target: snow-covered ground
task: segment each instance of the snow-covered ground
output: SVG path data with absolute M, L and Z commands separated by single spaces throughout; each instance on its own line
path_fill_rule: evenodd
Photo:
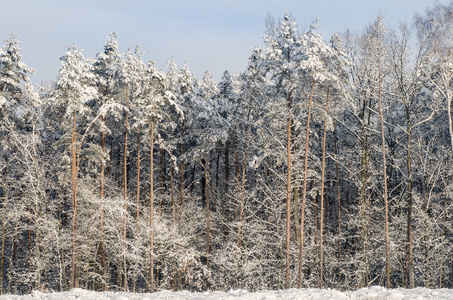
M 408 289 L 392 289 L 388 290 L 381 287 L 371 287 L 353 291 L 342 292 L 335 290 L 303 289 L 296 289 L 272 291 L 266 291 L 250 292 L 239 290 L 224 292 L 215 292 L 193 293 L 185 291 L 180 292 L 164 291 L 157 292 L 152 294 L 148 293 L 139 294 L 122 292 L 93 292 L 80 289 L 74 289 L 68 292 L 50 293 L 42 293 L 36 291 L 28 295 L 19 296 L 17 295 L 4 295 L 0 296 L 0 300 L 26 300 L 31 299 L 64 300 L 70 300 L 74 299 L 83 300 L 143 300 L 147 299 L 160 300 L 222 300 L 258 300 L 277 299 L 288 300 L 297 299 L 310 300 L 315 299 L 330 300 L 332 299 L 337 300 L 347 299 L 356 300 L 378 300 L 382 299 L 399 300 L 414 300 L 435 299 L 440 300 L 453 299 L 453 290 L 443 289 L 433 289 L 419 288 L 407 290 Z

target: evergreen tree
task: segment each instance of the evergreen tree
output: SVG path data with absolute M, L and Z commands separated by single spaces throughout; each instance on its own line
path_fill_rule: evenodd
M 68 47 L 66 55 L 61 58 L 62 62 L 62 67 L 59 72 L 59 76 L 57 80 L 51 98 L 59 105 L 63 106 L 65 110 L 63 127 L 71 131 L 71 140 L 70 144 L 71 160 L 71 186 L 72 220 L 72 257 L 70 287 L 79 287 L 78 252 L 78 219 L 77 196 L 77 188 L 78 174 L 80 166 L 80 158 L 82 147 L 88 132 L 91 126 L 98 117 L 94 117 L 92 111 L 86 103 L 97 96 L 93 83 L 94 75 L 92 71 L 92 67 L 84 58 L 81 52 L 74 43 L 73 47 Z M 77 132 L 81 129 L 78 125 L 77 121 L 77 117 L 85 119 L 80 123 L 88 121 L 88 126 L 82 129 L 83 135 L 80 140 L 77 137 Z

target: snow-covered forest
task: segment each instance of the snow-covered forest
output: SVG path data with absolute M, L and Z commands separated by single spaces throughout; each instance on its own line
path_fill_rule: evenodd
M 318 19 L 302 30 L 289 12 L 266 21 L 263 47 L 251 51 L 247 68 L 237 75 L 226 72 L 218 83 L 209 72 L 197 79 L 186 64 L 178 67 L 171 59 L 165 69 L 159 69 L 154 62 L 143 62 L 143 49 L 136 47 L 123 54 L 119 50 L 119 37 L 111 32 L 95 57 L 86 58 L 75 44 L 62 51 L 61 68 L 54 83 L 33 87 L 27 75 L 35 72 L 22 59 L 17 36 L 8 37 L 0 53 L 0 293 L 22 294 L 32 291 L 65 291 L 75 287 L 96 291 L 124 291 L 151 292 L 168 289 L 196 291 L 242 289 L 251 291 L 311 287 L 347 290 L 376 285 L 411 288 L 417 286 L 429 288 L 453 287 L 453 43 L 453 5 L 437 4 L 415 18 L 415 23 L 390 29 L 380 15 L 359 33 L 347 30 L 327 38 L 320 33 Z

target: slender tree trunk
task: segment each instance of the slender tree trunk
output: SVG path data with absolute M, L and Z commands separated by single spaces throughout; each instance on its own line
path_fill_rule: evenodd
M 128 119 L 128 112 L 126 112 L 126 119 L 124 140 L 123 157 L 123 167 L 122 172 L 123 174 L 122 179 L 123 199 L 125 203 L 127 199 L 128 188 L 127 179 L 127 155 L 128 147 L 127 149 L 128 137 L 128 123 L 127 125 Z M 125 209 L 127 209 L 127 207 L 125 204 Z
M 137 159 L 136 163 L 137 169 L 137 173 L 136 198 L 136 238 L 139 238 L 139 229 L 140 207 L 140 128 L 141 130 L 140 125 L 137 130 Z M 137 288 L 137 273 L 134 274 L 133 291 L 136 292 Z
M 219 175 L 220 159 L 221 155 L 220 154 L 221 151 L 217 150 L 215 150 L 216 158 L 215 157 L 216 162 L 215 179 L 215 190 L 218 191 L 219 191 L 220 174 Z M 221 201 L 222 203 L 222 209 L 224 205 L 224 202 L 226 201 Z M 214 188 L 214 184 L 212 182 L 212 188 Z M 222 213 L 223 215 L 223 212 Z
M 210 206 L 209 187 L 210 187 L 209 182 L 209 178 L 207 170 L 207 164 L 208 166 L 207 157 L 207 153 L 206 156 L 206 166 L 205 170 L 206 186 L 206 200 L 207 226 L 207 267 L 209 270 L 210 262 Z
M 243 168 L 242 169 L 242 177 L 240 189 L 240 207 L 239 214 L 238 237 L 238 249 L 242 249 L 242 243 L 243 239 L 242 234 L 242 225 L 244 209 L 245 197 L 246 170 L 247 154 L 247 141 L 245 141 L 244 146 Z M 237 258 L 237 270 L 234 278 L 234 282 L 233 286 L 236 288 L 239 280 L 238 276 L 240 269 L 241 263 L 241 259 Z M 247 137 L 248 127 L 246 127 L 245 130 L 245 138 Z
M 447 206 L 446 202 L 447 202 L 446 198 L 444 198 L 443 218 L 443 221 L 442 232 L 440 240 L 441 254 L 441 258 L 439 270 L 439 288 L 443 288 L 443 279 L 444 275 L 443 270 L 444 266 L 445 250 L 445 241 L 446 235 L 445 237 L 446 228 L 446 224 Z
M 234 139 L 235 159 L 235 174 L 236 182 L 239 183 L 240 181 L 240 172 L 239 153 L 239 144 L 237 132 L 236 130 L 234 133 Z M 234 220 L 237 221 L 238 219 L 238 208 L 237 197 L 235 197 L 234 210 Z
M 407 174 L 408 178 L 407 185 L 408 194 L 407 211 L 407 235 L 406 258 L 406 281 L 409 288 L 415 288 L 414 277 L 413 250 L 412 225 L 412 212 L 413 206 L 412 183 L 411 160 L 411 127 L 410 122 L 409 111 L 407 108 L 406 113 L 406 118 L 408 123 L 407 130 L 407 156 L 406 160 L 407 164 Z
M 165 174 L 165 169 L 164 154 L 163 149 L 160 149 L 160 155 L 159 153 L 160 163 L 160 171 L 159 169 L 160 177 L 160 184 L 161 194 L 162 196 L 165 192 L 165 177 L 164 172 Z M 159 218 L 162 214 L 162 200 L 163 196 L 159 197 L 159 203 L 158 212 Z
M 160 179 L 161 195 L 167 195 L 168 189 L 168 183 L 167 168 L 166 153 L 164 149 L 160 147 Z M 159 202 L 159 216 L 163 215 L 162 214 L 162 210 L 165 209 L 165 203 L 162 203 L 163 199 L 166 199 L 166 197 L 160 197 Z M 169 167 L 171 171 L 171 163 L 168 167 Z
M 238 248 L 241 248 L 242 244 L 242 227 L 243 217 L 245 198 L 245 192 L 246 174 L 247 152 L 247 140 L 244 145 L 244 155 L 243 159 L 242 178 L 241 182 L 240 199 L 240 207 L 239 216 L 238 237 Z M 245 130 L 245 137 L 247 137 L 248 127 L 246 127 Z
M 104 181 L 105 171 L 104 159 L 105 155 L 105 132 L 106 131 L 102 130 L 101 135 L 101 145 L 103 157 L 101 162 L 100 179 L 100 200 L 101 204 L 100 219 L 100 225 L 101 239 L 99 247 L 100 257 L 100 269 L 101 267 L 100 274 L 102 279 L 101 288 L 104 292 L 107 288 L 107 276 L 106 261 L 106 257 L 104 240 L 104 199 L 105 191 L 104 187 L 105 183 Z M 105 127 L 106 121 L 106 117 L 102 116 L 102 121 Z
M 126 292 L 128 287 L 127 278 L 127 267 L 125 254 L 126 252 L 127 224 L 127 208 L 128 210 L 127 203 L 128 188 L 127 177 L 127 163 L 128 149 L 127 145 L 128 141 L 128 122 L 129 114 L 127 110 L 126 110 L 125 131 L 124 143 L 123 164 L 123 191 L 124 209 L 123 232 L 123 279 L 123 288 Z M 127 86 L 126 91 L 126 109 L 128 108 L 129 86 Z
M 183 208 L 184 188 L 184 163 L 182 159 L 180 159 L 179 172 L 179 198 L 180 202 L 179 207 L 180 205 L 179 214 L 179 218 L 180 226 L 182 221 Z M 181 124 L 181 132 L 180 153 L 180 157 L 182 157 L 184 153 L 184 119 Z
M 17 251 L 18 237 L 18 230 L 19 222 L 16 221 L 15 229 L 14 233 L 13 244 L 12 263 L 12 266 L 15 266 L 16 264 Z
M 36 252 L 35 256 L 37 261 L 40 261 L 40 256 L 41 252 L 40 248 L 41 236 L 39 227 L 35 227 L 35 250 Z M 41 269 L 43 274 L 45 274 L 45 269 L 44 269 L 38 264 L 37 266 L 35 284 L 34 288 L 40 290 L 42 290 L 41 281 Z M 38 205 L 35 205 L 35 219 L 37 213 L 37 218 L 42 220 L 42 207 L 38 207 Z M 32 255 L 30 250 L 30 261 L 32 256 Z
M 304 228 L 305 214 L 306 190 L 307 186 L 308 164 L 308 147 L 309 141 L 310 121 L 312 104 L 313 100 L 313 96 L 315 84 L 315 78 L 312 81 L 312 88 L 309 103 L 309 107 L 307 119 L 307 123 L 305 145 L 304 168 L 304 176 L 303 191 L 302 202 L 301 215 L 300 238 L 300 247 L 299 258 L 298 281 L 298 288 L 301 288 L 302 282 L 303 253 L 304 239 Z
M 106 176 L 110 178 L 112 172 L 111 168 L 112 170 L 113 153 L 113 139 L 114 138 L 110 137 L 109 142 L 110 147 L 109 156 L 109 163 L 106 167 Z
M 154 201 L 153 196 L 154 190 L 153 185 L 154 187 L 153 179 L 154 163 L 153 159 L 154 145 L 154 121 L 151 121 L 150 128 L 151 126 L 151 133 L 150 166 L 150 230 L 151 228 L 150 235 L 150 279 L 149 288 L 150 292 L 154 292 L 154 234 L 154 226 L 153 222 L 154 206 Z
M 287 187 L 286 192 L 287 196 L 286 203 L 286 254 L 285 252 L 286 258 L 286 271 L 285 273 L 286 277 L 286 281 L 285 286 L 288 290 L 290 286 L 290 240 L 291 206 L 291 172 L 292 168 L 291 153 L 291 116 L 290 118 L 291 110 L 291 96 L 289 93 L 288 100 L 288 109 L 287 130 L 287 174 Z
M 431 211 L 430 204 L 430 198 L 429 194 L 430 190 L 430 184 L 428 179 L 425 175 L 423 182 L 424 188 L 424 202 L 422 207 L 424 208 L 424 212 L 426 216 L 423 220 L 423 251 L 424 257 L 423 261 L 424 269 L 423 277 L 424 281 L 424 287 L 429 288 L 431 287 L 431 283 L 432 275 L 431 277 L 430 267 L 431 263 L 429 255 L 430 251 L 429 234 L 429 227 L 430 209 Z
M 5 167 L 2 173 L 3 176 L 2 181 L 2 196 L 1 200 L 2 206 L 1 204 L 0 208 L 2 212 L 1 217 L 2 222 L 1 226 L 2 226 L 1 230 L 2 234 L 1 246 L 0 271 L 0 295 L 3 294 L 3 287 L 4 279 L 6 271 L 5 262 L 5 257 L 6 235 L 5 237 L 6 231 L 6 219 L 5 217 L 6 213 L 5 209 L 7 196 L 7 182 L 8 158 L 7 154 L 4 154 Z
M 231 197 L 229 197 L 229 192 L 230 172 L 229 151 L 229 147 L 228 138 L 225 144 L 224 160 L 225 172 L 225 183 L 223 207 L 224 207 L 224 212 L 226 220 L 225 224 L 229 222 L 229 209 L 230 201 Z M 228 233 L 228 227 L 224 224 L 224 235 L 226 236 Z M 236 196 L 232 198 L 236 199 Z
M 174 171 L 173 166 L 170 166 L 170 188 L 172 208 L 172 216 L 174 224 L 176 221 L 175 200 L 174 199 L 174 181 L 173 183 L 174 175 Z
M 28 267 L 30 274 L 31 272 L 32 267 L 31 258 L 31 248 L 32 250 L 31 241 L 31 219 L 29 216 L 28 221 L 28 228 L 29 226 L 28 233 L 28 239 L 27 243 L 28 247 Z M 31 217 L 31 208 L 29 204 L 28 206 L 28 212 Z
M 447 88 L 447 109 L 449 121 L 449 126 L 450 140 L 452 151 L 452 159 L 453 157 L 453 127 L 452 110 L 451 105 L 452 107 L 452 100 L 453 96 L 450 89 Z M 452 173 L 453 171 L 453 162 L 452 164 Z M 453 172 L 452 174 L 452 182 L 453 180 Z
M 452 103 L 451 104 L 453 95 L 452 97 L 451 89 L 447 88 L 447 93 L 448 97 L 447 102 L 447 109 L 449 120 L 449 126 L 450 140 L 452 151 L 452 162 L 453 160 L 453 128 L 452 111 L 451 107 Z M 451 173 L 452 187 L 453 185 L 453 162 L 452 164 L 452 175 Z M 444 213 L 446 214 L 446 210 Z
M 299 211 L 299 187 L 293 187 L 293 198 L 294 206 L 293 204 L 294 224 L 294 232 L 297 245 L 300 245 L 300 230 Z M 296 176 L 293 171 L 293 179 L 296 180 L 297 176 Z
M 72 159 L 72 205 L 73 209 L 72 228 L 72 251 L 71 274 L 71 281 L 70 288 L 79 288 L 78 271 L 78 264 L 77 243 L 78 229 L 77 206 L 77 169 L 76 146 L 76 113 L 74 110 L 73 115 L 72 143 L 71 145 Z
M 292 188 L 293 209 L 294 225 L 294 233 L 297 246 L 298 245 L 300 245 L 300 230 L 299 209 L 299 186 L 295 185 Z M 292 174 L 292 178 L 293 182 L 297 182 L 297 168 Z M 295 137 L 295 130 L 294 126 L 292 126 L 291 131 L 291 135 Z M 293 165 L 298 158 L 293 157 L 292 163 Z
M 338 258 L 341 259 L 341 202 L 340 183 L 339 170 L 338 155 L 337 138 L 336 134 L 336 130 L 337 126 L 336 121 L 334 121 L 334 141 L 335 163 L 336 180 L 337 190 L 337 200 L 338 222 L 338 235 L 339 239 L 338 246 Z
M 390 259 L 389 230 L 388 209 L 389 211 L 388 202 L 387 180 L 386 167 L 386 155 L 385 142 L 384 123 L 381 100 L 382 96 L 381 83 L 381 66 L 379 60 L 379 111 L 381 127 L 382 150 L 383 164 L 384 188 L 384 194 L 385 216 L 385 233 L 386 255 L 386 287 L 390 289 Z
M 206 177 L 204 175 L 204 169 L 203 171 L 203 175 L 201 179 L 201 184 L 200 184 L 202 200 L 202 205 L 205 206 L 206 204 Z
M 369 176 L 368 155 L 368 151 L 369 147 L 368 142 L 368 134 L 367 129 L 370 124 L 371 116 L 371 110 L 368 110 L 368 115 L 366 116 L 367 101 L 364 100 L 362 109 L 361 140 L 360 138 L 361 146 L 361 167 L 360 174 L 361 178 L 360 199 L 358 203 L 358 209 L 360 216 L 360 220 L 359 224 L 361 235 L 362 250 L 364 259 L 365 273 L 361 280 L 360 287 L 367 287 L 370 279 L 368 252 L 369 237 L 368 218 L 369 200 L 367 190 L 367 185 Z
M 206 214 L 207 218 L 206 233 L 206 265 L 209 270 L 210 260 L 210 207 L 209 188 L 208 167 L 208 154 L 205 154 L 205 161 L 204 165 L 200 160 L 200 163 L 204 170 L 205 181 L 206 187 L 205 186 L 206 202 Z
M 10 293 L 11 287 L 15 286 L 16 282 L 13 283 L 12 280 L 10 280 L 13 269 L 16 265 L 17 250 L 19 225 L 19 221 L 17 220 L 16 219 L 14 230 L 13 252 L 13 256 L 10 260 L 10 266 L 8 269 L 8 274 L 6 275 L 7 279 L 7 289 L 8 293 Z
M 316 260 L 317 258 L 319 263 L 319 247 L 318 238 L 319 240 L 318 234 L 319 230 L 318 223 L 318 205 L 319 191 L 317 191 L 316 194 L 316 196 L 314 200 L 314 206 L 313 204 L 314 210 L 314 214 L 315 240 L 316 256 Z M 311 183 L 311 186 L 313 186 L 313 183 Z M 318 271 L 319 273 L 319 268 Z
M 328 109 L 329 93 L 330 85 L 327 89 L 326 106 L 325 111 L 326 115 L 326 119 L 324 121 L 324 127 L 322 147 L 322 155 L 321 178 L 321 183 L 320 212 L 320 261 L 319 288 L 323 289 L 323 242 L 324 220 L 324 202 L 325 168 L 325 152 L 327 129 L 327 121 Z
M 100 177 L 100 200 L 101 204 L 100 219 L 100 224 L 101 240 L 99 245 L 100 259 L 100 267 L 101 269 L 99 273 L 102 279 L 101 288 L 103 291 L 107 290 L 108 275 L 106 263 L 106 252 L 104 240 L 104 215 L 105 213 L 104 208 L 105 186 L 105 168 L 104 159 L 106 155 L 105 148 L 105 130 L 102 130 L 101 135 L 101 143 L 102 153 L 103 157 L 101 162 Z M 105 115 L 101 117 L 104 127 L 106 124 L 106 117 Z M 107 97 L 108 93 L 106 89 L 103 96 Z
M 136 213 L 137 233 L 138 231 L 139 222 L 140 210 L 140 126 L 137 131 L 137 178 L 136 197 Z

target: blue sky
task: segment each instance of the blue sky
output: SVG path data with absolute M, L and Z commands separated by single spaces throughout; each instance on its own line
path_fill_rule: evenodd
M 108 34 L 113 31 L 117 31 L 120 50 L 124 52 L 131 46 L 140 45 L 145 54 L 143 59 L 156 61 L 158 68 L 164 68 L 173 53 L 179 69 L 187 60 L 190 70 L 200 77 L 208 69 L 218 81 L 225 70 L 235 73 L 244 70 L 249 55 L 255 46 L 262 45 L 262 36 L 267 12 L 278 19 L 286 9 L 291 12 L 300 25 L 309 25 L 316 17 L 320 17 L 320 32 L 328 39 L 336 30 L 341 32 L 348 28 L 359 32 L 381 13 L 385 16 L 385 23 L 394 28 L 401 22 L 412 23 L 414 13 L 422 14 L 426 8 L 434 5 L 435 0 L 257 0 L 196 0 L 190 1 L 172 0 L 0 0 L 0 37 L 3 41 L 13 33 L 19 36 L 24 61 L 37 72 L 29 77 L 35 85 L 43 80 L 49 82 L 54 80 L 61 65 L 59 58 L 64 55 L 67 47 L 75 42 L 84 52 L 85 57 L 93 57 L 102 50 Z M 437 2 L 448 4 L 449 0 L 441 0 Z

